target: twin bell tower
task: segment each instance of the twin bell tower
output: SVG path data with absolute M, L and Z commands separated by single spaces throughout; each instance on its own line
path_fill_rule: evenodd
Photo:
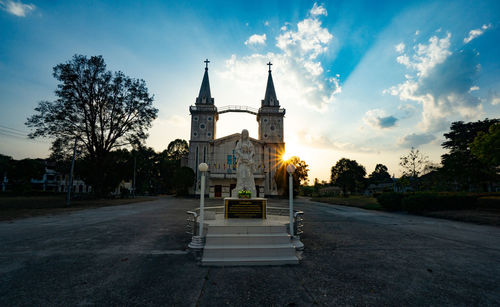
M 191 131 L 189 145 L 189 155 L 188 164 L 196 174 L 196 182 L 191 192 L 195 194 L 200 194 L 200 176 L 197 165 L 203 162 L 209 164 L 208 179 L 208 187 L 207 192 L 211 198 L 231 197 L 231 191 L 236 184 L 236 160 L 234 156 L 234 148 L 240 137 L 239 132 L 217 139 L 217 123 L 220 114 L 232 112 L 242 112 L 254 115 L 258 123 L 258 139 L 250 139 L 255 148 L 255 164 L 254 175 L 256 183 L 257 196 L 272 195 L 279 195 L 274 177 L 285 148 L 283 122 L 286 109 L 281 108 L 275 89 L 271 69 L 272 63 L 268 63 L 268 75 L 264 98 L 259 109 L 246 106 L 237 106 L 233 105 L 217 108 L 214 103 L 214 99 L 211 94 L 208 70 L 208 58 L 205 62 L 205 69 L 199 93 L 194 106 L 190 106 L 191 122 Z

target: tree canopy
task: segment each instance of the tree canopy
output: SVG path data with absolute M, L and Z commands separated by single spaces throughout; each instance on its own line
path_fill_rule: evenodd
M 345 158 L 341 158 L 331 169 L 331 183 L 342 188 L 344 196 L 348 196 L 347 192 L 353 192 L 362 187 L 363 186 L 366 173 L 365 167 L 357 163 L 357 161 Z
M 75 139 L 81 147 L 82 154 L 88 159 L 91 174 L 88 178 L 88 182 L 92 185 L 95 191 L 104 193 L 113 188 L 110 184 L 112 180 L 107 173 L 108 167 L 111 163 L 109 155 L 112 150 L 128 145 L 142 142 L 147 136 L 146 130 L 151 127 L 152 121 L 156 118 L 158 110 L 153 105 L 153 98 L 149 94 L 144 80 L 131 78 L 118 71 L 113 73 L 106 69 L 106 65 L 102 56 L 93 56 L 89 58 L 82 55 L 75 55 L 70 61 L 56 65 L 53 69 L 53 75 L 59 82 L 55 93 L 58 98 L 54 101 L 41 101 L 35 109 L 35 114 L 28 118 L 26 125 L 35 130 L 30 134 L 30 138 L 45 137 L 52 139 L 52 149 L 63 151 L 71 147 Z
M 39 159 L 29 159 L 14 160 L 9 156 L 1 155 L 0 153 L 0 167 L 1 177 L 0 181 L 3 181 L 3 176 L 7 176 L 8 180 L 8 184 L 12 189 L 14 191 L 20 193 L 29 192 L 32 188 L 31 179 L 41 179 L 44 173 L 45 168 L 43 160 Z
M 391 181 L 391 177 L 389 173 L 388 172 L 388 167 L 382 164 L 377 164 L 374 171 L 369 175 L 369 179 L 370 183 L 377 184 Z
M 487 133 L 480 131 L 474 140 L 471 144 L 471 150 L 472 154 L 478 158 L 482 162 L 488 165 L 495 167 L 500 167 L 500 123 L 496 122 L 490 126 Z
M 460 121 L 452 123 L 450 128 L 450 132 L 444 134 L 446 140 L 442 145 L 444 149 L 449 149 L 449 152 L 441 156 L 443 166 L 441 171 L 447 180 L 455 183 L 455 189 L 462 190 L 478 189 L 482 185 L 487 185 L 497 177 L 495 168 L 484 160 L 480 158 L 480 152 L 486 153 L 489 152 L 493 153 L 494 148 L 485 147 L 484 150 L 480 150 L 482 141 L 486 141 L 489 137 L 480 137 L 476 145 L 476 152 L 479 156 L 473 154 L 471 147 L 478 135 L 489 134 L 489 129 L 492 125 L 500 123 L 499 119 L 486 119 L 482 121 L 464 123 Z
M 170 142 L 166 150 L 166 153 L 170 159 L 178 161 L 187 156 L 189 152 L 189 146 L 186 140 L 178 139 L 173 140 L 175 141 Z

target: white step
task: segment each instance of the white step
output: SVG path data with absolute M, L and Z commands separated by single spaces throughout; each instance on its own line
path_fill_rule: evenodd
M 227 258 L 203 257 L 202 261 L 202 265 L 211 266 L 216 266 L 253 265 L 275 265 L 298 264 L 299 262 L 298 257 L 294 256 L 292 257 L 239 257 Z
M 208 228 L 208 233 L 211 234 L 251 234 L 274 233 L 287 233 L 285 225 L 279 225 L 263 226 L 259 225 L 251 226 L 230 226 L 226 225 L 222 226 L 214 225 L 210 225 Z
M 206 236 L 206 245 L 247 245 L 270 244 L 285 244 L 290 243 L 290 235 L 286 233 L 274 233 L 252 234 L 216 234 L 208 233 Z
M 203 253 L 203 258 L 227 258 L 250 257 L 290 257 L 295 256 L 295 247 L 290 243 L 286 244 L 277 244 L 243 245 L 211 245 L 209 244 L 205 245 Z
M 205 245 L 203 250 L 202 265 L 212 265 L 216 266 L 235 265 L 274 265 L 297 264 L 299 263 L 296 253 L 296 247 L 292 244 L 290 235 L 288 234 L 286 225 L 283 221 L 269 220 L 243 220 L 238 221 L 230 220 L 223 220 L 208 224 Z

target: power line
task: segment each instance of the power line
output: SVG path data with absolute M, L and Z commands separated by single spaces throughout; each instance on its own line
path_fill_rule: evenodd
M 27 137 L 23 135 L 20 135 L 12 133 L 8 131 L 5 131 L 0 129 L 0 134 L 5 135 L 3 136 L 8 136 L 21 139 L 27 139 Z
M 32 139 L 30 138 L 26 135 L 16 134 L 11 133 L 13 132 L 7 131 L 5 129 L 5 131 L 0 128 L 0 136 L 10 137 L 11 138 L 19 140 L 27 141 L 35 143 L 39 143 L 48 144 L 50 143 L 46 141 Z
M 10 134 L 17 136 L 23 137 L 27 137 L 27 135 L 22 133 L 17 132 L 8 130 L 0 127 L 0 132 L 2 132 Z
M 33 139 L 29 137 L 27 132 L 16 128 L 9 127 L 4 125 L 0 125 L 0 135 L 10 137 L 10 138 L 14 138 L 20 140 L 29 141 L 34 143 L 38 143 L 49 144 L 50 142 L 39 140 L 41 139 Z
M 27 132 L 19 129 L 8 127 L 9 126 L 0 125 L 1 128 L 9 129 L 10 130 L 23 133 L 23 134 L 27 134 Z

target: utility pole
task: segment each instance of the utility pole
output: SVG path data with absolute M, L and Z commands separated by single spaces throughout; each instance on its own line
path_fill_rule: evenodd
M 74 166 L 76 154 L 76 151 L 77 139 L 75 136 L 75 138 L 72 161 L 71 166 L 70 173 L 67 190 L 66 202 L 66 206 L 68 206 L 70 205 L 71 193 L 73 176 Z
M 133 174 L 133 198 L 135 198 L 136 182 L 136 156 L 134 153 L 134 157 Z

